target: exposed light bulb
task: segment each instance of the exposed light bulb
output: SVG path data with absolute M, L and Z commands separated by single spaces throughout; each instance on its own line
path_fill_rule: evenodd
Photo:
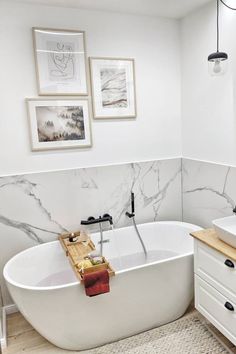
M 215 74 L 219 74 L 222 70 L 221 64 L 220 60 L 215 60 L 213 70 Z

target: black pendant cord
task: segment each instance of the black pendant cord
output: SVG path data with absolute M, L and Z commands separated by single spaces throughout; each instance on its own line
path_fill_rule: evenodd
M 226 6 L 228 9 L 236 11 L 236 8 L 234 8 L 228 5 L 223 1 L 225 0 L 220 0 L 222 4 Z M 217 0 L 217 1 L 218 1 L 219 0 Z
M 224 52 L 219 51 L 220 41 L 220 7 L 221 3 L 225 6 L 231 9 L 230 5 L 227 5 L 224 1 L 226 0 L 216 0 L 216 7 L 217 5 L 216 12 L 216 36 L 216 52 L 212 53 L 208 56 L 208 62 L 213 62 L 216 64 L 217 62 L 217 64 L 228 59 L 228 54 Z M 219 72 L 218 67 L 215 68 L 215 72 L 217 75 L 220 71 Z M 232 8 L 232 9 L 235 10 L 236 10 L 236 8 Z

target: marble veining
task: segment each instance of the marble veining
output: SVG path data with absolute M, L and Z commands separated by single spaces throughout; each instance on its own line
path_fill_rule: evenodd
M 108 211 L 115 217 L 114 221 L 119 227 L 130 224 L 130 220 L 125 217 L 125 212 L 130 209 L 130 193 L 132 189 L 135 193 L 136 215 L 137 221 L 141 223 L 147 221 L 147 219 L 154 221 L 163 219 L 164 215 L 162 215 L 161 207 L 169 191 L 173 198 L 174 191 L 172 189 L 173 184 L 178 184 L 177 192 L 174 199 L 178 203 L 180 203 L 180 196 L 179 194 L 180 188 L 181 166 L 179 162 L 174 164 L 175 163 L 171 162 L 168 171 L 167 169 L 168 164 L 158 161 L 153 162 L 145 163 L 145 165 L 137 163 L 128 165 L 129 167 L 124 175 L 120 185 L 115 189 L 110 200 L 113 201 L 112 205 L 108 206 Z M 177 219 L 180 220 L 180 215 L 178 212 Z M 145 218 L 145 213 L 150 216 Z
M 137 223 L 141 223 L 162 220 L 181 220 L 210 228 L 213 219 L 231 215 L 236 202 L 236 168 L 217 164 L 187 159 L 171 159 L 165 160 L 70 170 L 46 173 L 40 173 L 17 176 L 0 177 L 0 267 L 1 271 L 7 260 L 20 251 L 37 244 L 55 240 L 60 233 L 80 229 L 80 221 L 92 215 L 96 217 L 107 212 L 113 216 L 115 228 L 123 227 L 131 224 L 131 220 L 125 216 L 125 212 L 130 209 L 130 191 L 135 192 L 136 219 Z M 0 300 L 5 304 L 12 302 L 7 291 L 2 277 L 0 277 Z M 91 227 L 88 231 L 96 231 L 96 227 Z M 103 225 L 104 229 L 110 225 Z
M 11 186 L 14 186 L 22 190 L 23 193 L 27 195 L 35 201 L 38 206 L 38 209 L 47 217 L 49 221 L 56 224 L 60 229 L 62 233 L 68 231 L 56 221 L 52 219 L 51 213 L 44 207 L 42 202 L 40 198 L 36 194 L 37 187 L 37 183 L 33 183 L 24 176 L 14 176 L 12 177 L 1 178 L 0 183 L 0 189 Z M 0 222 L 9 226 L 19 228 L 24 232 L 30 237 L 35 238 L 39 243 L 43 242 L 36 234 L 33 229 L 37 230 L 38 229 L 45 232 L 54 233 L 45 229 L 39 228 L 35 226 L 25 223 L 21 223 L 17 221 L 8 219 L 0 214 Z
M 236 177 L 236 168 L 232 167 L 192 160 L 184 159 L 183 162 L 183 211 L 184 221 L 196 223 L 205 227 L 212 227 L 212 220 L 222 217 L 232 215 L 232 211 L 235 206 L 236 200 L 236 187 L 234 182 Z
M 98 189 L 98 187 L 92 175 L 90 175 L 90 171 L 89 170 L 84 168 L 85 169 L 81 169 L 81 170 L 77 175 L 81 174 L 80 175 L 81 181 L 81 188 L 96 189 Z M 76 173 L 78 171 L 75 171 L 75 175 Z
M 125 212 L 130 209 L 130 197 L 131 189 L 135 194 L 136 218 L 138 223 L 148 222 L 156 220 L 181 220 L 181 159 L 166 160 L 89 168 L 14 176 L 0 178 L 0 197 L 1 201 L 0 208 L 0 267 L 1 271 L 7 260 L 20 251 L 32 246 L 57 239 L 58 235 L 64 232 L 80 229 L 80 221 L 92 215 L 96 217 L 105 213 L 110 213 L 113 217 L 115 229 L 131 224 L 131 220 L 125 216 Z M 4 304 L 12 303 L 3 280 L 1 277 L 0 282 L 2 290 L 1 294 Z M 96 227 L 91 227 L 89 231 L 96 231 Z M 103 227 L 109 227 L 109 223 Z
M 226 189 L 228 176 L 230 172 L 230 167 L 228 167 L 227 170 L 225 178 L 224 178 L 222 191 L 214 189 L 214 188 L 208 186 L 195 188 L 191 190 L 186 190 L 185 192 L 186 194 L 191 193 L 200 192 L 209 191 L 225 199 L 227 203 L 229 203 L 233 209 L 235 205 L 235 204 L 234 200 L 226 193 Z
M 156 168 L 157 176 L 157 192 L 151 196 L 149 196 L 145 195 L 144 191 L 143 184 L 140 185 L 141 194 L 142 194 L 144 201 L 144 207 L 146 207 L 151 204 L 153 204 L 154 218 L 155 222 L 158 218 L 158 213 L 161 207 L 161 205 L 168 191 L 168 189 L 171 183 L 174 182 L 177 177 L 181 172 L 181 168 L 178 169 L 164 185 L 161 189 L 160 184 L 160 174 L 159 167 Z

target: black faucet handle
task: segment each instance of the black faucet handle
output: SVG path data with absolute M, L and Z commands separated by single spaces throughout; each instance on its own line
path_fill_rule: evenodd
M 107 213 L 106 212 L 103 216 L 103 218 L 107 218 L 111 225 L 113 224 L 113 219 L 111 215 Z
M 105 213 L 103 216 L 103 218 L 111 218 L 113 217 L 109 215 L 111 214 Z
M 88 220 L 81 220 L 81 225 L 88 225 L 93 224 L 93 223 L 95 220 L 96 219 L 92 216 L 90 216 L 86 219 Z
M 233 214 L 234 212 L 236 215 L 236 205 L 233 210 Z

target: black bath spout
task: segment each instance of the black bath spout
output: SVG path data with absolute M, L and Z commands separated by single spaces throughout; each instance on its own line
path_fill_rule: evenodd
M 134 214 L 135 214 L 135 209 L 134 198 L 134 194 L 135 193 L 131 192 L 131 213 Z
M 109 222 L 111 226 L 112 224 L 113 226 L 113 220 L 112 216 L 108 214 L 104 214 L 102 218 L 100 215 L 98 219 L 97 217 L 97 219 L 91 216 L 92 217 L 90 217 L 86 220 L 81 220 L 81 225 L 89 225 L 96 224 L 104 222 Z
M 135 215 L 136 214 L 132 213 L 127 212 L 124 214 L 130 218 L 134 217 Z
M 125 214 L 127 217 L 132 218 L 135 216 L 135 207 L 134 198 L 134 194 L 135 193 L 131 192 L 131 213 L 127 211 Z

